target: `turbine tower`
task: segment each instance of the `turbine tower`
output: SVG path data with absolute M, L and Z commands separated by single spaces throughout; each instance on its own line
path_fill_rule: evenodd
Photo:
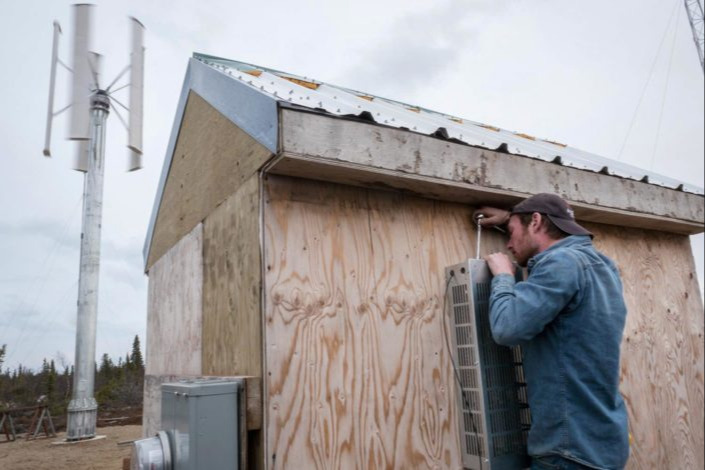
M 90 51 L 93 4 L 73 4 L 74 27 L 72 62 L 72 69 L 58 59 L 58 46 L 61 28 L 55 20 L 54 27 L 47 122 L 43 155 L 50 157 L 51 126 L 54 117 L 70 108 L 70 118 L 67 139 L 77 141 L 78 146 L 74 169 L 84 172 L 83 209 L 78 291 L 76 343 L 72 395 L 68 408 L 67 427 L 67 440 L 72 441 L 95 437 L 97 406 L 94 394 L 96 336 L 104 169 L 105 153 L 106 123 L 113 101 L 128 111 L 128 124 L 115 107 L 115 113 L 128 130 L 129 172 L 141 168 L 144 52 L 144 27 L 138 20 L 131 18 L 132 41 L 130 62 L 106 89 L 101 88 L 99 81 L 100 55 Z M 73 73 L 71 89 L 71 104 L 58 112 L 54 112 L 54 97 L 57 63 Z M 129 107 L 124 106 L 111 94 L 129 86 Z M 112 90 L 113 86 L 129 71 L 130 83 Z

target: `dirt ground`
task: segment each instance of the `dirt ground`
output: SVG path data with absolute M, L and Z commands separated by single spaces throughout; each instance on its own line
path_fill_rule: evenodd
M 5 435 L 0 437 L 0 468 L 10 470 L 33 470 L 38 469 L 67 470 L 71 469 L 82 470 L 94 469 L 99 470 L 121 470 L 123 459 L 131 455 L 131 445 L 117 446 L 118 442 L 126 441 L 141 438 L 142 425 L 126 425 L 122 426 L 103 427 L 97 428 L 97 435 L 106 435 L 104 439 L 59 445 L 51 444 L 65 439 L 65 432 L 58 433 L 56 438 L 45 438 L 29 441 L 25 440 L 23 436 L 12 442 L 3 442 Z

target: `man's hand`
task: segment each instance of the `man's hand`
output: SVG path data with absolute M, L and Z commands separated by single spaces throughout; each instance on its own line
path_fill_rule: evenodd
M 501 274 L 509 274 L 514 276 L 515 272 L 515 267 L 507 255 L 503 253 L 497 252 L 485 256 L 484 258 L 487 263 L 490 270 L 494 276 Z
M 510 215 L 509 211 L 497 208 L 487 206 L 483 206 L 474 211 L 473 216 L 474 221 L 478 215 L 481 214 L 485 217 L 480 220 L 480 225 L 484 227 L 489 227 L 502 225 L 508 222 Z

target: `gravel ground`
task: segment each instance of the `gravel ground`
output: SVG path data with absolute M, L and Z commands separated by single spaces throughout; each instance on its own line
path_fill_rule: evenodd
M 103 470 L 121 470 L 123 459 L 131 455 L 131 445 L 117 446 L 118 442 L 141 438 L 142 425 L 127 425 L 122 426 L 103 427 L 97 428 L 97 434 L 107 436 L 103 439 L 60 445 L 51 444 L 65 439 L 65 433 L 58 433 L 56 438 L 45 438 L 29 441 L 25 440 L 23 436 L 12 442 L 2 442 L 5 438 L 4 433 L 0 438 L 0 469 L 15 470 L 39 470 L 43 469 L 62 470 L 86 470 L 90 469 Z

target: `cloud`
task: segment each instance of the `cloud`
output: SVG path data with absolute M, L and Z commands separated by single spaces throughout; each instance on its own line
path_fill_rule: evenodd
M 0 308 L 0 327 L 4 328 L 16 324 L 18 319 L 32 320 L 38 317 L 40 313 L 36 307 L 20 298 L 16 295 L 11 294 L 3 296 Z
M 14 238 L 18 238 L 25 239 L 29 237 L 35 237 L 45 239 L 45 241 L 53 241 L 56 247 L 71 250 L 79 249 L 80 245 L 80 240 L 76 234 L 76 220 L 68 220 L 63 222 L 56 220 L 40 220 L 36 219 L 12 224 L 0 220 L 0 239 L 8 240 Z
M 462 0 L 451 0 L 437 4 L 426 10 L 413 12 L 403 16 L 377 42 L 363 52 L 362 57 L 346 71 L 345 77 L 355 76 L 356 83 L 360 90 L 388 97 L 413 95 L 415 91 L 451 71 L 472 48 L 482 30 L 483 24 L 495 17 L 500 16 L 507 7 L 516 1 L 499 2 L 487 0 L 477 0 L 470 2 Z M 340 82 L 351 81 L 341 77 Z

